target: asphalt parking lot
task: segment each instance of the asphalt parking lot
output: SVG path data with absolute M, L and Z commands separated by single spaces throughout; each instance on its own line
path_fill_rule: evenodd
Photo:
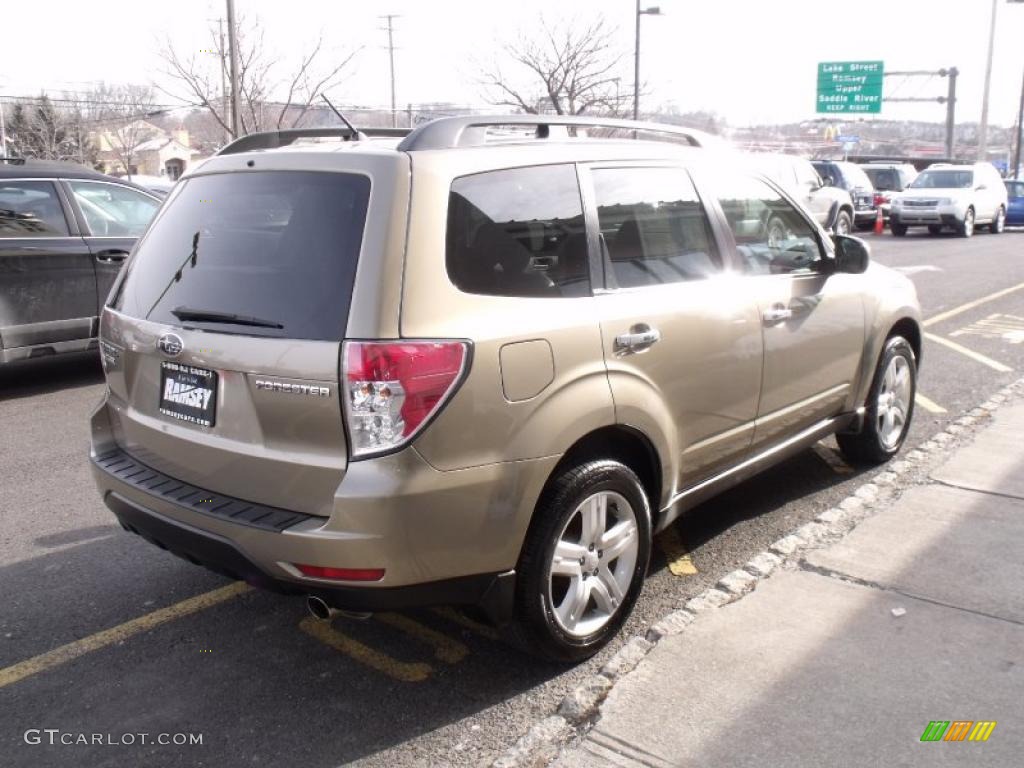
M 87 465 L 87 416 L 102 392 L 102 373 L 95 358 L 82 356 L 25 363 L 0 372 L 0 511 L 0 600 L 0 752 L 4 766 L 179 766 L 278 765 L 330 766 L 477 765 L 491 761 L 617 649 L 616 642 L 589 662 L 570 669 L 538 662 L 499 642 L 491 629 L 447 608 L 320 625 L 306 618 L 303 601 L 259 593 L 206 572 L 121 531 L 96 494 Z M 1024 231 L 995 236 L 867 235 L 877 261 L 904 271 L 916 283 L 924 310 L 926 338 L 917 409 L 908 447 L 920 442 L 1024 372 Z M 714 582 L 780 536 L 811 519 L 864 480 L 865 474 L 845 464 L 828 441 L 695 510 L 659 538 L 651 576 L 622 637 L 628 637 Z M 116 743 L 80 743 L 79 735 L 101 734 Z M 26 731 L 38 729 L 40 743 L 26 743 Z M 173 743 L 180 734 L 203 743 Z M 52 746 L 45 728 L 61 732 Z

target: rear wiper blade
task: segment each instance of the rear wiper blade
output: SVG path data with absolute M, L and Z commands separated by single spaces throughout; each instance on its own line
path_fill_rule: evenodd
M 190 321 L 210 322 L 239 325 L 280 329 L 285 327 L 281 324 L 276 322 L 255 317 L 217 311 L 196 309 L 185 307 L 177 307 L 170 312 L 181 321 Z

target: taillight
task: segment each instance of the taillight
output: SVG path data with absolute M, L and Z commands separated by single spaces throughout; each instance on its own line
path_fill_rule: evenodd
M 295 564 L 296 568 L 305 576 L 324 579 L 356 581 L 378 581 L 382 579 L 385 573 L 384 569 L 363 569 L 340 568 L 300 564 Z
M 390 451 L 407 443 L 444 404 L 455 388 L 465 365 L 468 349 L 464 341 L 356 342 L 344 343 L 343 354 L 344 409 L 349 430 L 351 455 L 355 458 Z

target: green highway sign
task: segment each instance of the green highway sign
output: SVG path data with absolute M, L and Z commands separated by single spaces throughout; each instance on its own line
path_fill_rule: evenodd
M 823 62 L 818 64 L 816 111 L 820 113 L 877 113 L 881 111 L 884 69 L 882 61 L 863 61 L 861 62 Z

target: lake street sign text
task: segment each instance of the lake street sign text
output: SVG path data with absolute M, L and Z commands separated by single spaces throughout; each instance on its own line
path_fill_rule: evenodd
M 823 62 L 818 64 L 816 111 L 820 113 L 877 113 L 881 111 L 884 69 L 883 61 L 864 61 L 862 62 Z

